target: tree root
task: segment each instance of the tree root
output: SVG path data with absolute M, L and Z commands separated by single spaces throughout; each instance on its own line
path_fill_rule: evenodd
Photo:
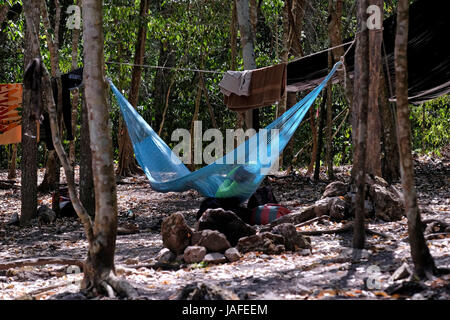
M 322 215 L 322 216 L 317 217 L 307 221 L 303 222 L 299 224 L 295 225 L 295 227 L 301 227 L 307 225 L 308 225 L 317 221 L 323 220 L 325 219 L 329 219 L 330 217 L 326 215 Z
M 342 227 L 337 229 L 327 230 L 323 230 L 303 231 L 299 231 L 297 232 L 303 235 L 309 235 L 316 236 L 326 234 L 338 234 L 348 232 L 353 230 L 353 222 L 349 222 L 351 223 L 348 223 Z M 383 233 L 374 231 L 367 228 L 365 230 L 367 234 L 376 235 L 384 238 L 391 239 L 392 239 L 392 237 Z M 313 219 L 309 221 L 306 222 L 314 222 Z
M 441 237 L 445 237 L 449 235 L 450 233 L 450 232 L 440 232 L 438 233 L 432 233 L 425 236 L 426 241 L 427 240 L 440 239 Z
M 130 268 L 137 269 L 141 268 L 145 268 L 157 270 L 161 269 L 162 270 L 172 271 L 176 271 L 180 269 L 181 267 L 181 265 L 168 263 L 155 262 L 155 263 L 144 264 L 132 265 L 128 265 L 125 267 Z
M 338 234 L 347 232 L 353 230 L 353 222 L 349 223 L 340 228 L 336 229 L 328 230 L 323 230 L 303 231 L 299 231 L 297 232 L 303 235 L 313 235 L 334 234 Z
M 450 227 L 450 224 L 449 224 L 444 221 L 436 219 L 427 219 L 422 221 L 423 224 L 428 224 L 434 222 L 436 222 L 446 227 Z
M 137 299 L 139 296 L 137 290 L 127 281 L 123 279 L 121 279 L 112 274 L 111 273 L 105 281 L 104 282 L 109 286 L 106 286 L 107 290 L 106 290 L 109 296 L 114 295 L 112 291 L 112 289 L 119 294 L 119 296 L 128 298 L 129 299 Z
M 66 265 L 74 265 L 78 266 L 82 271 L 84 266 L 84 262 L 80 260 L 75 259 L 66 257 L 39 257 L 37 258 L 21 259 L 7 262 L 3 263 L 0 263 L 0 270 L 7 270 L 12 268 L 16 268 L 26 266 L 40 266 L 49 264 Z

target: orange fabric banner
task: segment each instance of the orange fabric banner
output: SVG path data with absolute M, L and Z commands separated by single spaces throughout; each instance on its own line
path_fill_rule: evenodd
M 0 145 L 19 143 L 21 142 L 21 118 L 17 109 L 22 105 L 22 84 L 0 84 Z

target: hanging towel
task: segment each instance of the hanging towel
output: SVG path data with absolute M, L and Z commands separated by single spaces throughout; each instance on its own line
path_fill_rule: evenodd
M 250 96 L 250 86 L 252 74 L 252 70 L 246 70 L 244 71 L 228 71 L 225 73 L 223 78 L 219 84 L 220 90 L 223 93 L 227 96 L 229 96 L 233 93 L 239 96 Z
M 22 84 L 0 84 L 0 145 L 12 144 L 21 142 L 21 118 L 18 112 L 18 107 L 22 105 Z
M 249 91 L 249 96 L 240 96 L 232 92 L 229 96 L 225 95 L 224 101 L 228 108 L 233 111 L 240 112 L 247 111 L 255 108 L 259 108 L 264 106 L 271 105 L 283 99 L 285 93 L 286 83 L 286 64 L 284 63 L 268 67 L 252 70 L 251 75 L 251 79 Z

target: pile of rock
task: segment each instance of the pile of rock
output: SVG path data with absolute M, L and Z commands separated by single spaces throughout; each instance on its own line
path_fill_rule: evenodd
M 197 263 L 201 262 L 214 263 L 234 262 L 240 259 L 243 253 L 258 251 L 267 254 L 278 254 L 285 251 L 297 251 L 311 247 L 309 239 L 299 234 L 293 224 L 286 223 L 278 226 L 270 232 L 259 232 L 256 227 L 248 225 L 233 212 L 220 209 L 209 209 L 201 216 L 194 229 L 189 227 L 181 213 L 174 213 L 163 221 L 161 227 L 164 249 L 156 256 L 159 262 L 170 262 L 177 258 L 187 263 Z
M 382 177 L 366 175 L 366 194 L 365 205 L 368 218 L 376 218 L 388 222 L 401 220 L 404 215 L 404 206 L 402 200 L 402 193 L 394 186 L 388 184 Z M 321 199 L 314 204 L 317 216 L 328 214 L 331 219 L 338 220 L 349 218 L 354 216 L 354 210 L 355 192 L 350 185 L 337 180 L 327 186 Z
M 271 230 L 275 226 L 284 223 L 291 223 L 295 225 L 317 217 L 320 217 L 325 215 L 329 216 L 331 220 L 338 221 L 354 218 L 354 210 L 355 192 L 350 185 L 340 181 L 335 181 L 326 186 L 325 190 L 321 198 L 312 205 L 282 217 L 274 221 L 270 225 L 263 228 L 265 230 Z M 367 217 L 380 219 L 388 222 L 401 220 L 405 213 L 402 197 L 402 193 L 394 186 L 388 184 L 383 178 L 366 175 L 366 195 L 365 204 Z

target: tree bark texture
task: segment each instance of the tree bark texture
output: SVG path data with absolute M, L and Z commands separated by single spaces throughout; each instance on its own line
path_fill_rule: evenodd
M 354 139 L 354 150 L 352 176 L 355 188 L 355 221 L 353 239 L 353 248 L 358 249 L 363 249 L 365 244 L 365 228 L 364 224 L 365 214 L 365 162 L 366 152 L 367 130 L 368 100 L 369 74 L 369 54 L 368 50 L 369 38 L 366 26 L 367 16 L 366 11 L 368 2 L 365 0 L 360 0 L 358 3 L 357 13 L 358 35 L 356 38 L 355 61 L 354 82 L 354 94 L 353 107 L 352 128 Z
M 417 197 L 414 179 L 414 170 L 411 149 L 411 130 L 409 118 L 410 114 L 408 102 L 408 69 L 407 52 L 409 17 L 409 0 L 399 0 L 397 12 L 397 26 L 395 44 L 395 60 L 397 111 L 397 118 L 398 122 L 397 131 L 399 144 L 401 171 L 401 177 L 407 218 L 408 220 L 408 232 L 412 258 L 416 275 L 422 278 L 436 273 L 437 271 L 423 235 L 423 227 L 417 202 Z
M 79 178 L 80 200 L 87 212 L 92 218 L 95 214 L 95 197 L 92 166 L 92 151 L 90 146 L 89 123 L 85 97 L 85 93 L 82 93 L 81 116 L 80 148 L 80 159 Z
M 238 21 L 240 32 L 240 39 L 241 43 L 244 66 L 244 70 L 249 70 L 256 69 L 254 45 L 255 38 L 254 40 L 253 34 L 252 27 L 250 19 L 250 11 L 249 0 L 236 0 L 237 14 Z M 245 112 L 245 122 L 247 129 L 254 128 L 253 117 L 253 110 Z
M 23 93 L 22 122 L 22 144 L 21 167 L 21 209 L 20 222 L 22 226 L 28 224 L 30 220 L 36 216 L 37 212 L 37 126 L 36 121 L 30 119 L 32 107 L 30 97 L 31 93 L 29 89 L 24 88 Z M 40 4 L 40 0 L 31 0 L 23 2 L 23 8 L 26 21 L 26 26 L 24 62 L 25 68 L 33 58 L 39 57 L 39 42 L 33 35 L 39 31 L 39 25 L 40 17 L 39 12 Z
M 87 258 L 85 264 L 84 277 L 82 286 L 97 292 L 102 291 L 108 292 L 107 280 L 114 274 L 114 257 L 117 228 L 117 203 L 116 184 L 113 163 L 113 155 L 107 95 L 107 84 L 104 78 L 104 50 L 102 4 L 103 0 L 83 0 L 83 18 L 84 30 L 83 34 L 84 46 L 84 58 L 85 64 L 83 78 L 85 85 L 85 92 L 89 123 L 89 130 L 91 145 L 96 208 L 96 216 L 93 228 L 93 238 L 90 244 Z
M 381 128 L 379 106 L 380 76 L 382 61 L 381 51 L 383 38 L 382 29 L 375 30 L 369 30 L 369 68 L 370 72 L 369 81 L 369 93 L 367 129 L 367 146 L 366 169 L 367 173 L 382 177 L 381 158 Z M 383 13 L 383 0 L 369 0 L 367 5 L 377 5 Z M 383 21 L 383 14 L 381 14 L 380 20 Z

